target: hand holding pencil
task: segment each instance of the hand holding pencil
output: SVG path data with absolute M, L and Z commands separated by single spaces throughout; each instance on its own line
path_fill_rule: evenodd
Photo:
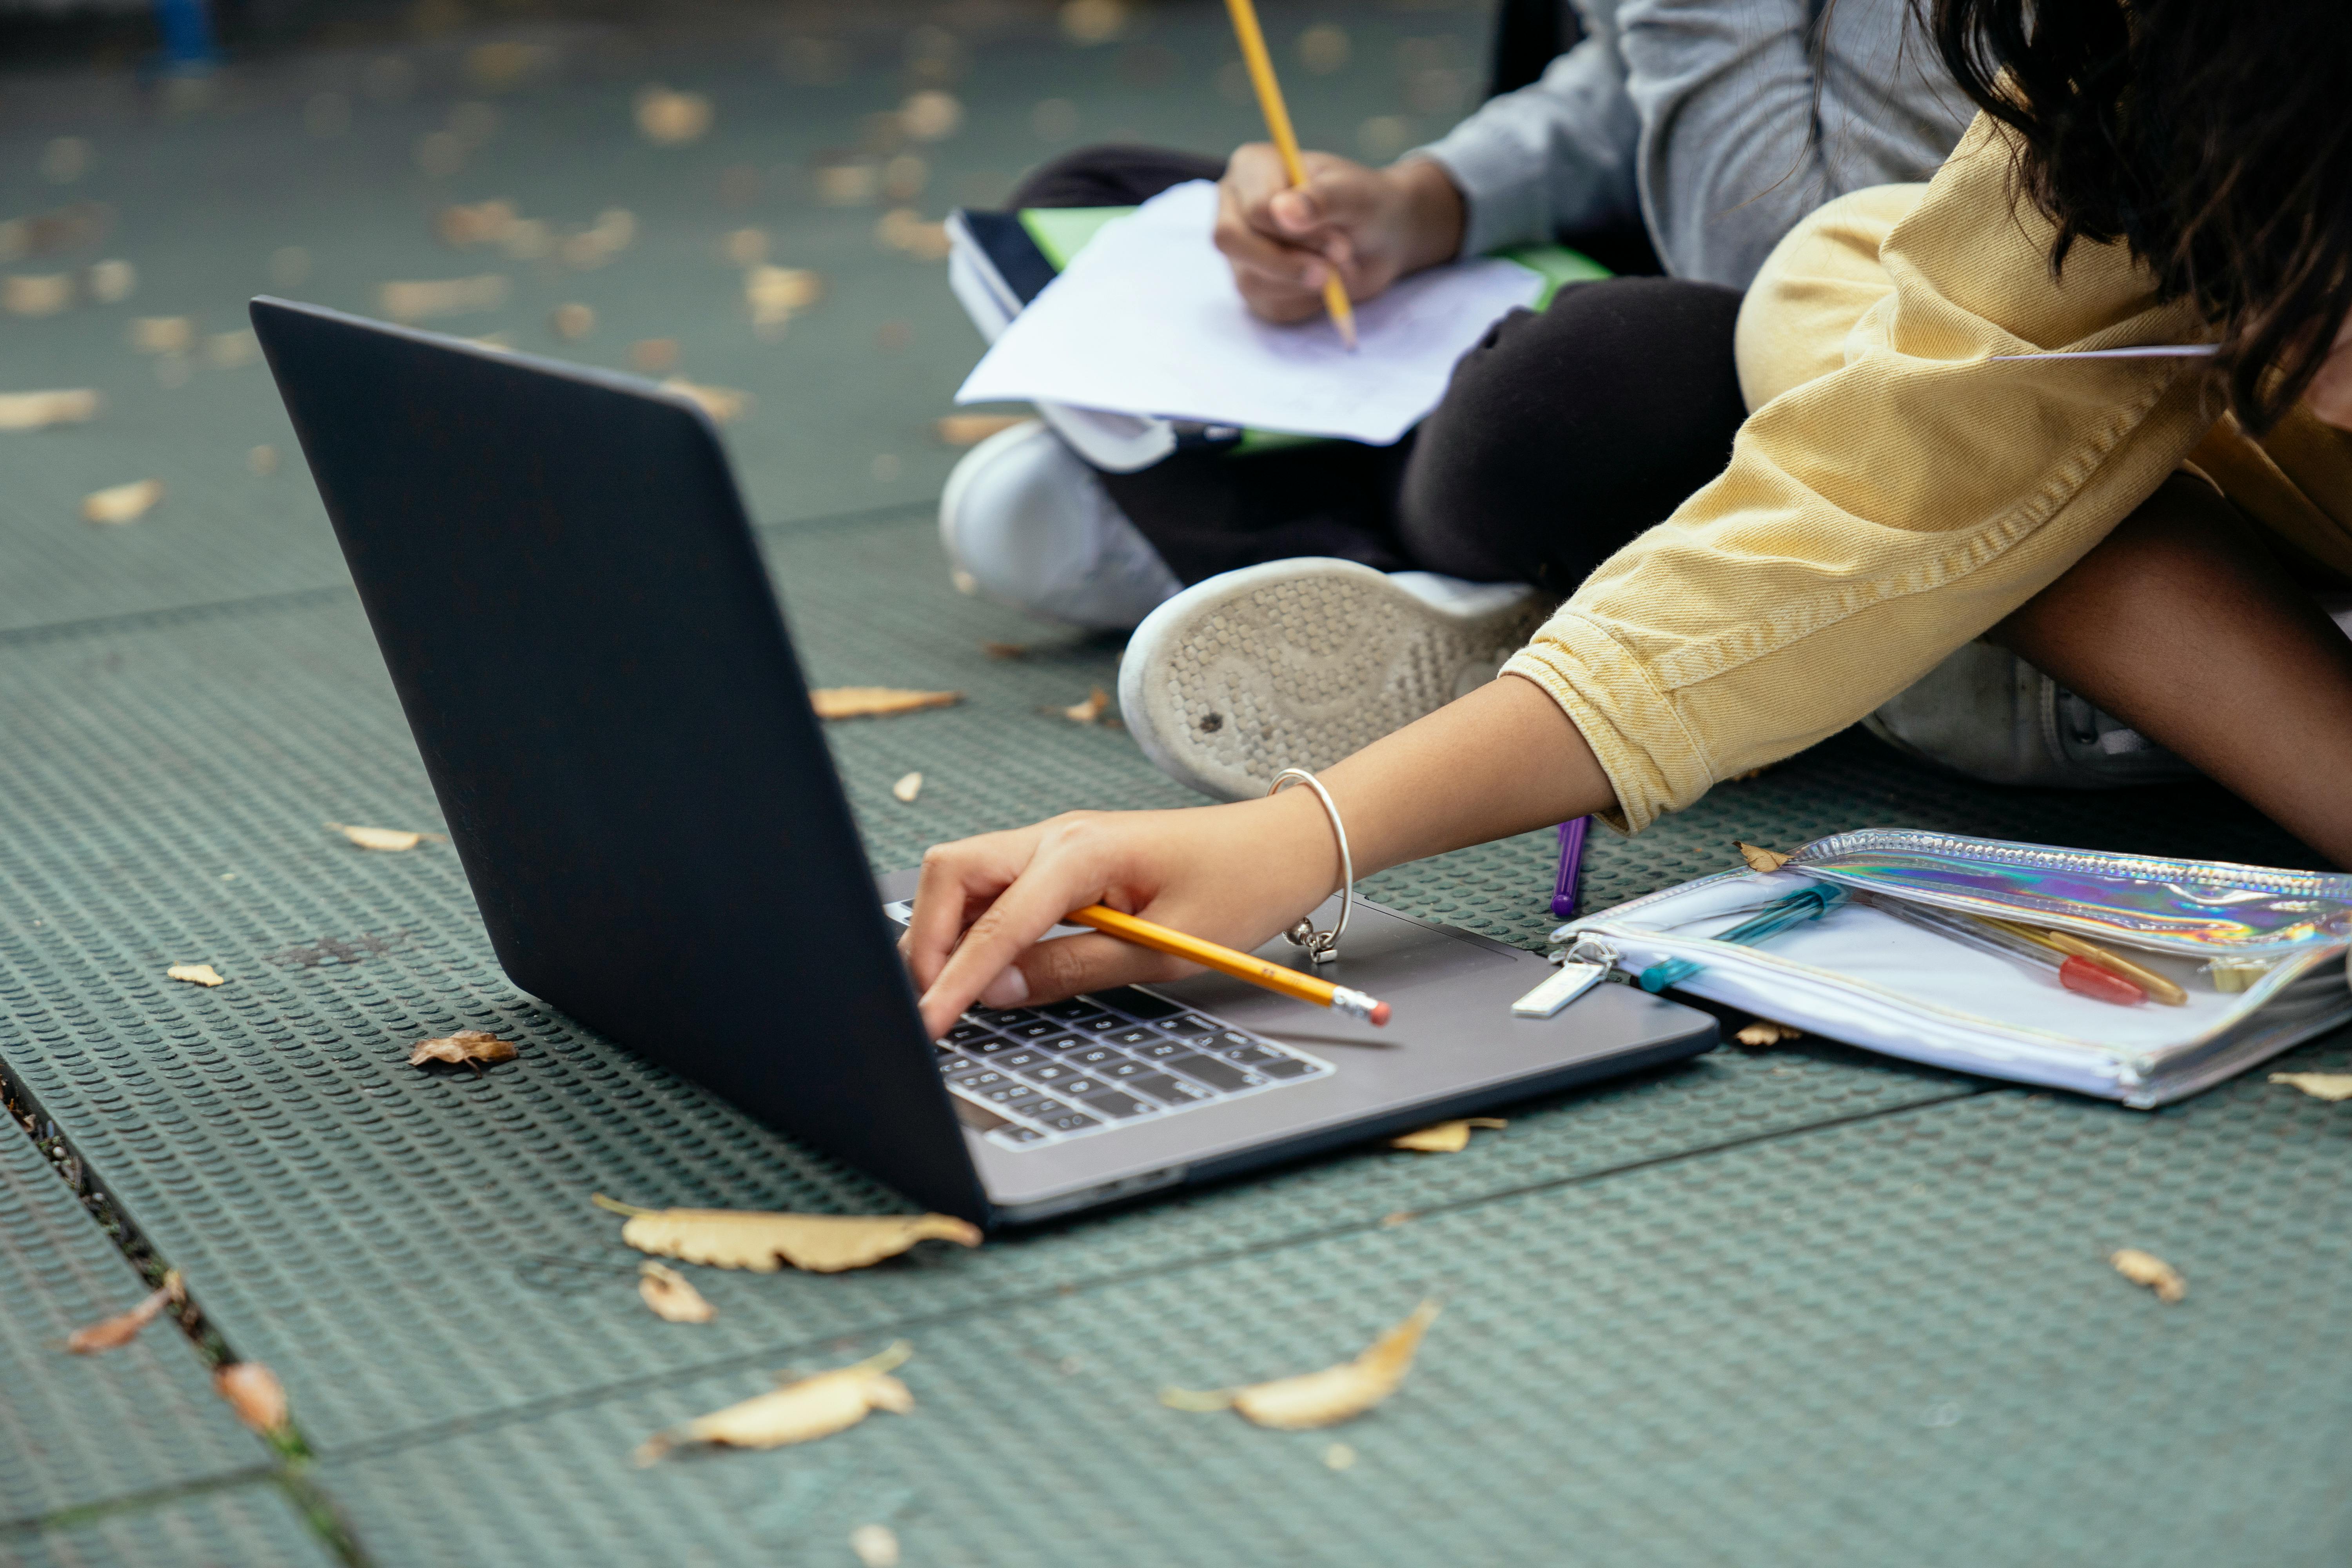
M 1417 157 L 1378 170 L 1328 153 L 1300 150 L 1251 0 L 1228 0 L 1235 32 L 1272 140 L 1236 150 L 1220 184 L 1220 211 L 1214 239 L 1234 268 L 1236 285 L 1253 312 L 1271 321 L 1300 323 L 1325 312 L 1353 345 L 1353 303 L 1376 296 L 1402 276 L 1453 259 L 1458 254 L 1467 220 L 1464 199 L 1441 164 Z

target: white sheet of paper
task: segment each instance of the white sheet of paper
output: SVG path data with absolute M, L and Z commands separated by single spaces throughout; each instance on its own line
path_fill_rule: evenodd
M 1418 274 L 1356 309 L 1360 348 L 1349 353 L 1328 318 L 1286 328 L 1250 316 L 1211 237 L 1216 208 L 1215 185 L 1194 181 L 1173 188 L 1101 230 L 994 343 L 956 395 L 958 403 L 1045 399 L 1085 407 L 1389 444 L 1398 439 L 1440 401 L 1454 364 L 1504 311 L 1532 302 L 1542 281 L 1529 269 L 1502 260 L 1472 260 Z

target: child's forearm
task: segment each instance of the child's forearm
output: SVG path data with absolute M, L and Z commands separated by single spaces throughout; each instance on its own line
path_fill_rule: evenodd
M 1556 702 L 1532 682 L 1507 675 L 1373 744 L 1320 775 L 1341 810 L 1359 875 L 1425 857 L 1525 832 L 1613 806 L 1613 791 L 1592 752 Z

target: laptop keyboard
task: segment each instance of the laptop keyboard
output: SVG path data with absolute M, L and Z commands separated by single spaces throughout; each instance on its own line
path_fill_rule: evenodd
M 985 1135 L 1007 1148 L 1034 1148 L 1332 1075 L 1330 1064 L 1130 987 L 1037 1008 L 971 1010 L 936 1047 L 940 1070 L 952 1093 L 1003 1120 Z

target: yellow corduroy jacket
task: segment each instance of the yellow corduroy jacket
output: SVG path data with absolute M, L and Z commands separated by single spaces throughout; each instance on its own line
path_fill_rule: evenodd
M 1723 475 L 1601 566 L 1505 669 L 1543 686 L 1576 723 L 1616 787 L 1615 825 L 1632 830 L 1693 803 L 1715 783 L 1790 754 L 1858 721 L 2053 582 L 2185 463 L 2200 469 L 2242 510 L 2323 563 L 2352 577 L 2352 437 L 2298 409 L 2257 445 L 2223 415 L 2198 361 L 1994 362 L 1991 355 L 2206 341 L 2212 333 L 2188 301 L 2157 302 L 2152 278 L 2118 245 L 2075 245 L 2059 279 L 2047 265 L 2053 225 L 2012 191 L 2007 133 L 1981 117 L 1932 183 L 1860 191 L 1820 209 L 1781 242 L 1753 285 L 1739 320 L 1737 358 L 1750 412 Z

